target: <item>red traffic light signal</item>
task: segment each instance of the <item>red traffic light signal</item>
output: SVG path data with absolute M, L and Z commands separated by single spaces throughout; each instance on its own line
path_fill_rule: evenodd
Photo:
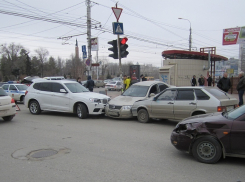
M 121 42 L 121 45 L 127 44 L 126 43 L 128 39 L 127 37 L 123 38 L 122 37 L 120 44 Z

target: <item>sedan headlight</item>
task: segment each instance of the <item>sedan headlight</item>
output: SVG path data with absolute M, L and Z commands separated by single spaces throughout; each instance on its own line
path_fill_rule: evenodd
M 122 106 L 122 110 L 130 110 L 132 106 Z
M 90 98 L 89 100 L 92 102 L 101 103 L 101 100 L 97 98 Z

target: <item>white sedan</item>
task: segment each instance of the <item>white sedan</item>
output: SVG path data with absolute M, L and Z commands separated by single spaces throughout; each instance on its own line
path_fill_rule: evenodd
M 0 117 L 2 117 L 4 121 L 10 121 L 12 120 L 16 113 L 16 105 L 14 99 L 9 96 L 8 95 L 0 86 Z
M 110 82 L 105 85 L 105 89 L 110 90 L 116 90 L 120 91 L 123 87 L 123 86 L 122 82 L 118 81 L 112 81 Z

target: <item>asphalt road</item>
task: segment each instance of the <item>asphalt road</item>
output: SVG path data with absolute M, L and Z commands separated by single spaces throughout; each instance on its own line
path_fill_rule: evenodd
M 165 120 L 153 120 L 152 123 L 146 124 L 138 123 L 136 119 L 124 120 L 117 120 L 108 118 L 104 116 L 93 116 L 82 120 L 71 114 L 51 112 L 43 112 L 39 115 L 32 115 L 24 105 L 19 104 L 20 110 L 11 122 L 0 121 L 0 182 L 41 182 L 45 181 L 50 182 L 79 182 L 83 181 L 88 182 L 98 181 L 99 182 L 118 181 L 133 182 L 131 181 L 158 182 L 193 182 L 245 182 L 245 159 L 235 158 L 227 158 L 220 161 L 216 164 L 211 165 L 198 162 L 191 156 L 175 149 L 170 142 L 170 135 L 177 122 Z M 35 158 L 32 154 L 38 152 L 43 149 L 57 151 L 58 153 L 49 157 Z

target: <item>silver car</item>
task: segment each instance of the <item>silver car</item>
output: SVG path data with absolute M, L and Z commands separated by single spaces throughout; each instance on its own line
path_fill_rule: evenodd
M 139 82 L 132 85 L 120 96 L 114 98 L 106 105 L 105 110 L 106 115 L 110 117 L 117 118 L 129 118 L 133 117 L 132 115 L 131 108 L 135 101 L 141 100 L 147 98 L 155 96 L 157 94 L 162 91 L 171 86 L 163 82 L 159 81 L 145 81 L 143 82 Z
M 238 100 L 227 93 L 224 92 L 213 87 L 177 87 L 173 88 L 169 88 L 152 98 L 139 101 L 134 103 L 132 107 L 132 112 L 133 116 L 137 116 L 139 122 L 145 123 L 150 121 L 148 120 L 151 118 L 169 119 L 180 120 L 192 116 L 202 114 L 227 111 L 234 109 L 238 105 Z

